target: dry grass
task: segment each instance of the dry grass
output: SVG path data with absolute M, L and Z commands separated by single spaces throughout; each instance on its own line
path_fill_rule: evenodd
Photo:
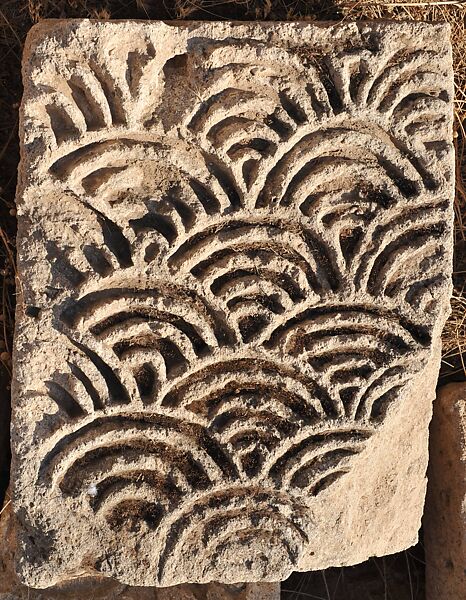
M 451 375 L 458 373 L 466 373 L 466 297 L 463 295 L 458 295 L 454 294 L 451 301 L 452 313 L 443 331 L 443 351 L 442 360 L 444 367 L 449 369 Z M 441 380 L 448 376 L 448 372 L 441 374 Z M 459 367 L 455 365 L 459 362 Z

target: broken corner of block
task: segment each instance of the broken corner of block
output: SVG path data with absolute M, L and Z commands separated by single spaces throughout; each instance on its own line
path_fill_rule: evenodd
M 425 494 L 428 428 L 440 357 L 440 332 L 450 309 L 454 172 L 452 137 L 453 80 L 448 26 L 442 24 L 363 22 L 336 25 L 299 23 L 185 23 L 99 22 L 66 20 L 37 25 L 29 36 L 23 63 L 24 95 L 21 111 L 22 156 L 18 192 L 18 265 L 21 282 L 17 311 L 13 413 L 13 499 L 18 526 L 18 573 L 29 586 L 43 588 L 75 574 L 109 576 L 131 585 L 167 587 L 187 582 L 274 582 L 301 571 L 355 563 L 406 548 L 416 542 Z

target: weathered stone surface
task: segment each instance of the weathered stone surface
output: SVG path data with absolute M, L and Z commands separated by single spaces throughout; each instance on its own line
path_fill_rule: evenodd
M 424 499 L 428 423 L 439 360 L 438 339 L 449 307 L 453 179 L 452 120 L 453 89 L 448 27 L 443 25 L 364 23 L 339 25 L 192 23 L 186 24 L 65 22 L 41 24 L 29 37 L 24 60 L 25 93 L 21 121 L 23 152 L 18 197 L 20 270 L 23 294 L 18 305 L 13 422 L 15 509 L 20 525 L 18 571 L 27 584 L 42 588 L 71 575 L 105 574 L 130 584 L 167 586 L 185 582 L 278 581 L 294 571 L 346 564 L 405 548 L 415 542 Z
M 428 487 L 424 520 L 426 559 L 426 600 L 447 600 L 466 598 L 466 384 L 450 384 L 440 389 L 434 405 L 434 413 L 430 430 L 430 454 L 428 474 Z
M 168 588 L 142 587 L 131 587 L 106 577 L 80 577 L 65 581 L 45 590 L 34 590 L 22 584 L 15 572 L 14 561 L 16 550 L 15 519 L 11 509 L 11 503 L 7 501 L 0 515 L 0 600 L 280 600 L 280 583 L 256 583 L 228 585 L 215 583 L 205 584 L 186 584 Z

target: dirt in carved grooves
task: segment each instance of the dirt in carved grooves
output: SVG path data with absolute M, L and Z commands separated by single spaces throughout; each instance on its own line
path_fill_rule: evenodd
M 15 408 L 15 509 L 22 523 L 22 578 L 38 588 L 85 568 L 132 584 L 165 586 L 183 582 L 280 580 L 293 571 L 355 562 L 412 545 L 422 509 L 428 417 L 438 362 L 438 344 L 450 292 L 453 153 L 450 142 L 452 86 L 448 29 L 443 25 L 362 23 L 323 27 L 303 24 L 191 24 L 190 25 L 70 22 L 45 24 L 31 33 L 24 69 L 25 95 L 22 117 L 23 158 L 21 175 L 19 265 L 25 284 L 17 337 Z M 396 531 L 382 538 L 378 532 L 397 523 Z M 316 48 L 311 58 L 301 49 Z M 40 335 L 40 348 L 30 345 Z

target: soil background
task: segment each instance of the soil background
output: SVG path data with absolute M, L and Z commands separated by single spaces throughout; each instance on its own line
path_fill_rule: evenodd
M 9 448 L 11 359 L 15 298 L 15 254 L 16 216 L 14 200 L 19 157 L 18 136 L 18 110 L 22 95 L 21 70 L 22 49 L 27 32 L 32 25 L 46 18 L 237 20 L 345 20 L 384 19 L 446 21 L 451 22 L 456 88 L 455 113 L 455 143 L 457 154 L 457 167 L 454 282 L 455 290 L 452 300 L 452 313 L 443 333 L 443 357 L 439 385 L 466 379 L 466 119 L 466 0 L 405 1 L 337 0 L 176 0 L 0 0 L 0 508 L 0 513 L 10 510 L 8 490 L 10 453 Z M 422 539 L 417 546 L 400 554 L 371 560 L 358 566 L 307 573 L 296 573 L 282 584 L 282 599 L 290 600 L 424 600 L 424 555 Z M 47 596 L 28 589 L 24 597 L 30 600 L 49 600 L 62 597 L 60 593 Z M 101 597 L 95 585 L 80 592 L 80 600 L 89 600 Z

